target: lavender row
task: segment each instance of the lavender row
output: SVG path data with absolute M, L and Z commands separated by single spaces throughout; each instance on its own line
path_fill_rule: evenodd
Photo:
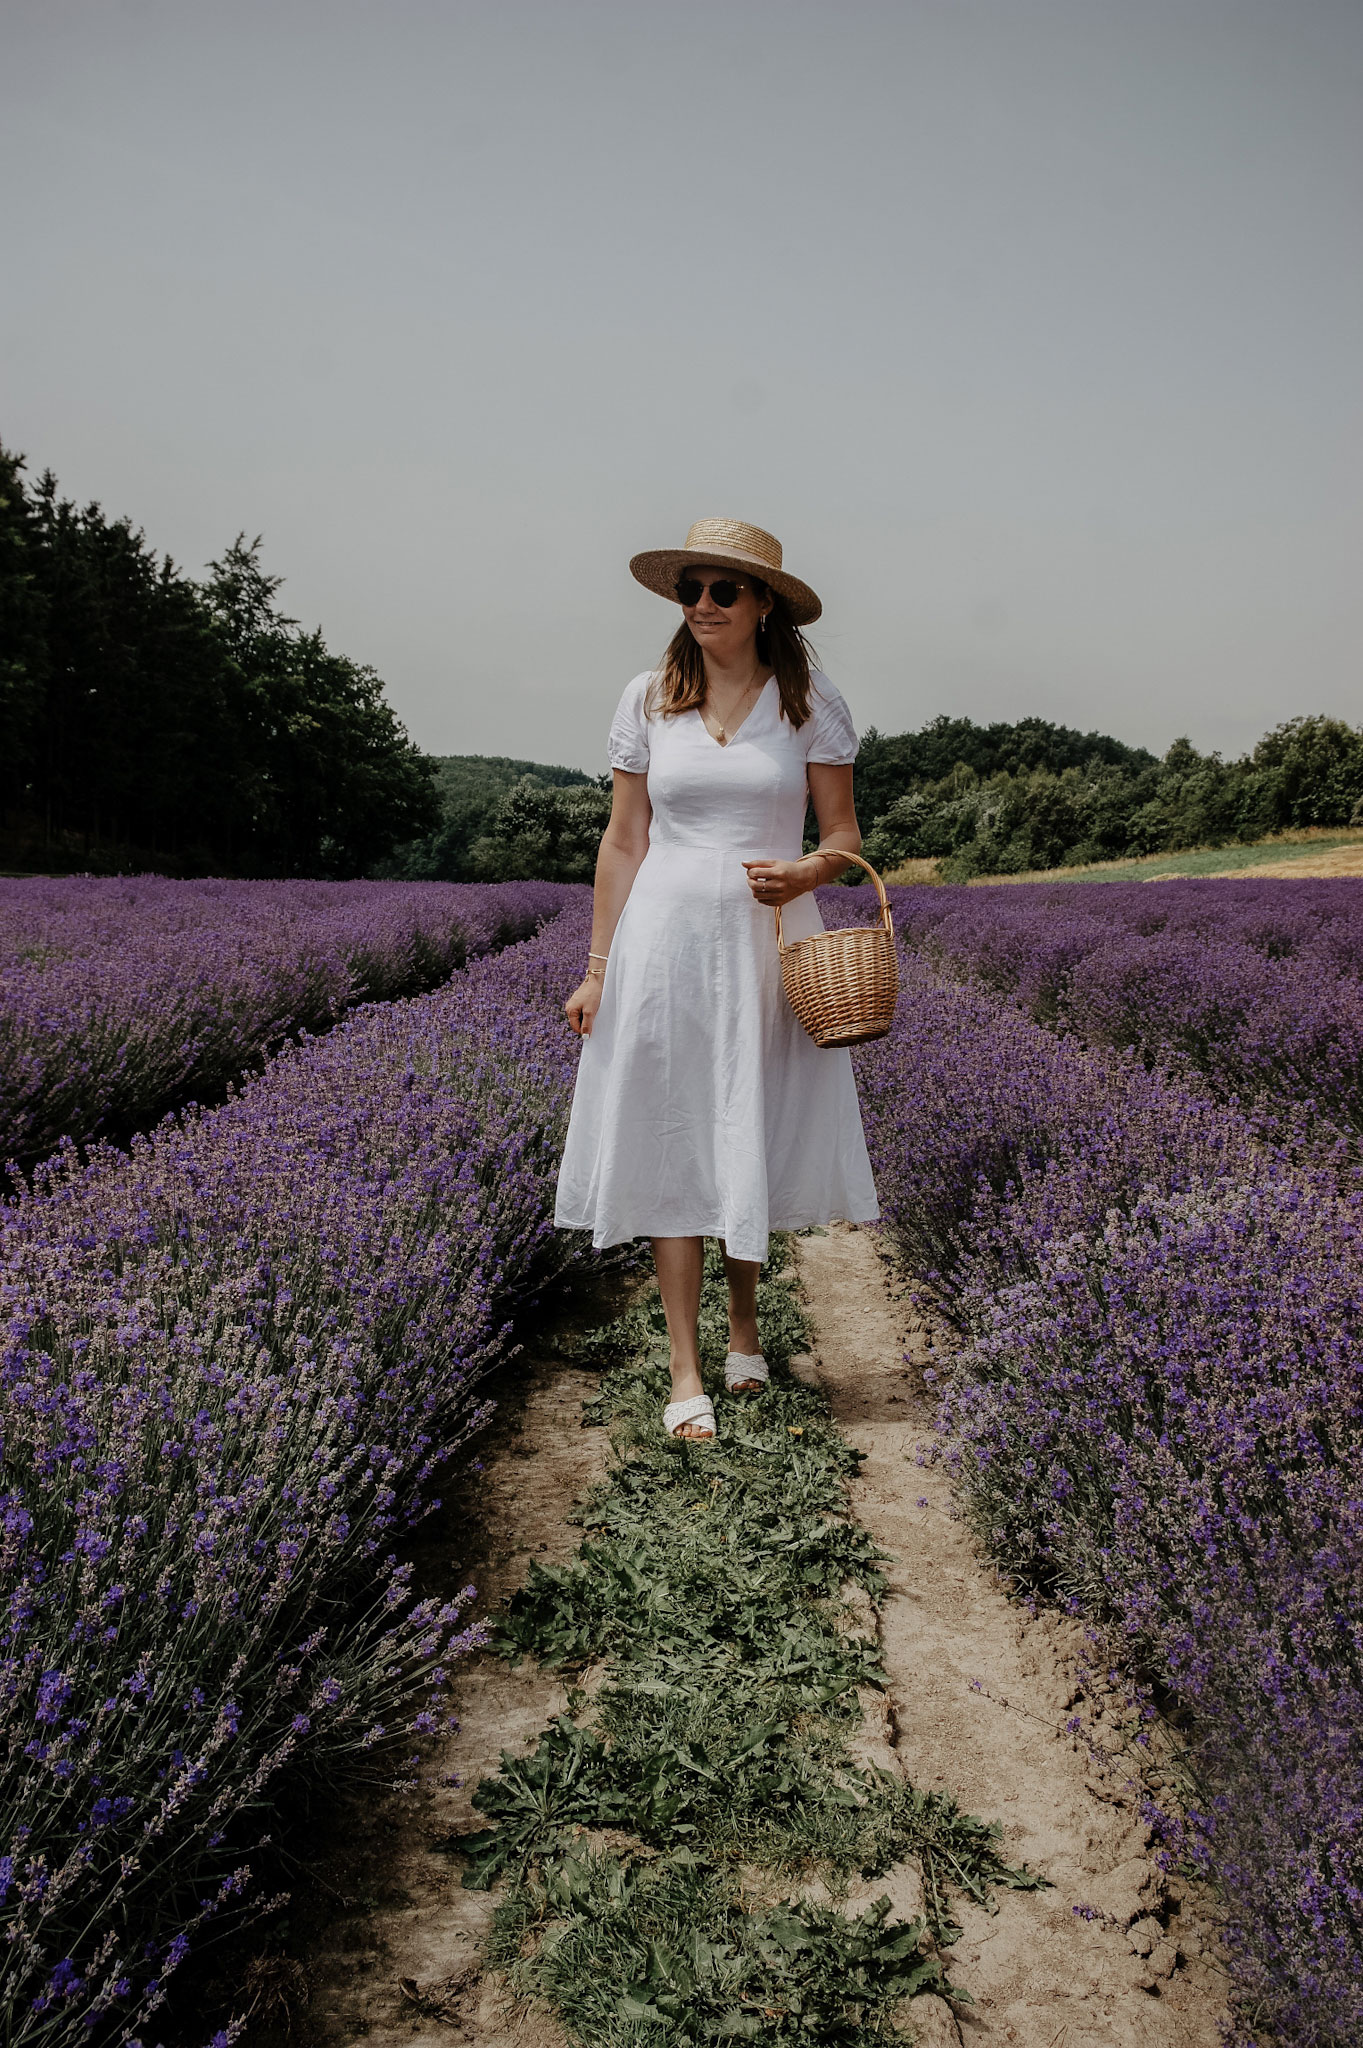
M 86 1167 L 56 1161 L 0 1213 L 0 1407 L 4 1623 L 0 1702 L 6 1770 L 0 1795 L 0 1893 L 6 1930 L 6 2040 L 16 2045 L 135 2038 L 200 1931 L 249 1903 L 251 1838 L 280 1772 L 370 1756 L 390 1779 L 410 1771 L 413 1739 L 441 1724 L 449 1669 L 470 1641 L 465 1602 L 414 1601 L 391 1547 L 432 1506 L 437 1474 L 485 1418 L 481 1378 L 506 1342 L 507 1315 L 583 1254 L 582 1240 L 552 1230 L 552 1194 L 576 1051 L 558 1009 L 587 943 L 586 891 L 568 891 L 569 908 L 537 937 L 472 966 L 435 995 L 358 1011 L 330 1035 L 289 1048 L 222 1108 L 169 1122 L 122 1154 L 101 1147 Z
M 1095 1044 L 1135 1048 L 1148 1063 L 1177 1059 L 1199 1072 L 1223 1100 L 1299 1103 L 1315 1117 L 1355 1138 L 1363 1128 L 1363 890 L 1354 881 L 1180 882 L 1092 887 L 1027 886 L 892 891 L 897 924 L 908 944 L 1015 997 L 1032 1016 Z
M 1039 1027 L 1012 1002 L 909 951 L 895 1032 L 858 1054 L 865 1117 L 887 1230 L 909 1272 L 930 1276 L 960 1341 L 941 1361 L 941 1431 L 971 1520 L 993 1552 L 1016 1577 L 1123 1636 L 1135 1664 L 1159 1675 L 1194 1710 L 1197 1793 L 1181 1812 L 1146 1810 L 1171 1855 L 1195 1856 L 1223 1887 L 1242 2012 L 1283 2043 L 1342 2046 L 1363 2029 L 1363 1350 L 1363 1254 L 1358 1203 L 1269 1145 L 1246 1115 L 1125 1056 Z
M 531 932 L 562 905 L 564 891 L 554 883 L 456 884 L 178 881 L 151 877 L 0 880 L 0 1157 L 27 1169 L 64 1140 L 123 1139 L 190 1100 L 219 1100 L 229 1082 L 273 1053 L 293 1032 L 325 1030 L 358 1002 L 410 995 L 437 985 L 466 960 Z

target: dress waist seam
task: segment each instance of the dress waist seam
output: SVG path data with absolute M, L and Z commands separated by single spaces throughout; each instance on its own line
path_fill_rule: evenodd
M 799 851 L 784 852 L 772 850 L 768 844 L 761 852 L 753 852 L 755 842 L 703 843 L 651 839 L 649 843 L 648 852 L 706 855 L 728 855 L 751 859 L 760 858 L 790 860 L 799 859 Z

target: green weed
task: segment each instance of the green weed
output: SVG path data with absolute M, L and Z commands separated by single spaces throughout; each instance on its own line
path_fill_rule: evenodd
M 847 1743 L 863 1715 L 858 1691 L 885 1683 L 870 1619 L 884 1589 L 883 1554 L 847 1513 L 846 1482 L 861 1458 L 832 1425 L 823 1396 L 791 1375 L 788 1362 L 809 1340 L 785 1241 L 778 1239 L 759 1291 L 759 1319 L 772 1382 L 753 1400 L 721 1395 L 727 1329 L 722 1261 L 710 1251 L 702 1302 L 703 1372 L 721 1421 L 713 1443 L 667 1439 L 659 1418 L 668 1390 L 665 1329 L 654 1289 L 615 1323 L 581 1341 L 578 1359 L 605 1368 L 588 1417 L 612 1430 L 612 1469 L 579 1508 L 585 1541 L 566 1567 L 535 1566 L 495 1627 L 496 1648 L 575 1673 L 605 1662 L 606 1684 L 578 1692 L 529 1757 L 510 1755 L 473 1797 L 488 1826 L 448 1842 L 466 1858 L 465 1885 L 505 1883 L 488 1955 L 520 1993 L 548 1998 L 571 2033 L 594 2044 L 769 2038 L 852 2045 L 883 2039 L 892 2010 L 923 1989 L 962 1999 L 931 1950 L 957 1938 L 949 1901 L 960 1894 L 988 1907 L 992 1888 L 1041 1882 L 1002 1859 L 998 1828 L 963 1814 L 949 1795 L 918 1792 L 896 1773 L 857 1764 Z M 856 1917 L 777 1892 L 820 1880 L 831 1898 L 911 1855 L 923 1871 L 925 1920 L 891 1923 L 885 1901 Z
M 853 1920 L 825 1907 L 787 1900 L 756 1910 L 744 1899 L 734 1875 L 681 1849 L 655 1862 L 636 1863 L 590 1853 L 561 1860 L 514 1892 L 498 1910 L 488 1958 L 523 1993 L 547 1997 L 575 2036 L 600 2048 L 664 2041 L 706 2043 L 758 2038 L 851 2048 L 888 2039 L 893 2010 L 918 1992 L 948 1990 L 938 1958 L 923 1953 L 923 1922 L 888 1924 L 888 1903 L 883 1899 Z

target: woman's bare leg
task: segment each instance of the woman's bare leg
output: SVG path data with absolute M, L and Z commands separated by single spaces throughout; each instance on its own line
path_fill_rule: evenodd
M 698 1321 L 704 1249 L 701 1237 L 655 1237 L 652 1241 L 656 1272 L 667 1324 L 671 1350 L 672 1400 L 681 1401 L 703 1392 L 699 1370 Z M 689 1437 L 710 1437 L 714 1432 L 696 1421 L 682 1424 L 676 1434 Z
M 756 1311 L 756 1298 L 760 1263 L 730 1258 L 726 1249 L 724 1256 L 729 1288 L 730 1349 L 747 1357 L 759 1355 L 760 1347 Z M 758 1381 L 741 1381 L 734 1390 L 757 1390 L 763 1383 Z

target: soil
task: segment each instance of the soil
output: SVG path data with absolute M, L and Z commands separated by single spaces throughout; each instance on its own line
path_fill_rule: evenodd
M 922 2048 L 1217 2048 L 1227 1982 L 1210 1917 L 1192 1891 L 1161 1876 L 1122 1772 L 1095 1771 L 1088 1748 L 1067 1733 L 1083 1639 L 1074 1624 L 1028 1613 L 1010 1598 L 956 1516 L 945 1474 L 917 1460 L 931 1433 L 931 1402 L 921 1374 L 928 1330 L 888 1284 L 874 1234 L 841 1226 L 800 1243 L 801 1268 L 818 1345 L 795 1369 L 826 1386 L 839 1427 L 867 1454 L 850 1505 L 894 1561 L 880 1622 L 889 1693 L 870 1696 L 865 1754 L 906 1773 L 923 1789 L 950 1789 L 971 1813 L 1003 1821 L 1006 1853 L 1048 1877 L 1051 1890 L 1001 1894 L 995 1914 L 959 1903 L 964 1938 L 949 1952 L 951 1975 L 976 2001 L 957 2013 L 939 1998 L 915 1999 L 908 2015 Z M 248 2048 L 292 2041 L 332 2048 L 364 2037 L 377 2048 L 566 2048 L 564 2034 L 544 2011 L 513 2006 L 499 1980 L 480 1972 L 476 1955 L 493 1910 L 489 1896 L 462 1889 L 459 1864 L 436 1846 L 445 1835 L 481 1825 L 469 1795 L 506 1749 L 525 1753 L 568 1700 L 554 1677 L 482 1654 L 470 1659 L 458 1684 L 460 1726 L 414 1800 L 353 1801 L 329 1822 L 286 1935 L 290 1957 L 262 1956 L 245 1968 Z M 580 1403 L 598 1384 L 546 1346 L 526 1359 L 482 1445 L 486 1469 L 426 1530 L 419 1573 L 430 1590 L 475 1579 L 486 1614 L 521 1583 L 531 1557 L 566 1561 L 581 1538 L 566 1516 L 608 1456 L 605 1432 L 579 1428 Z M 920 1897 L 912 1870 L 900 1865 L 891 1881 L 864 1885 L 847 1903 L 854 1910 L 890 1889 L 897 1912 L 913 1917 Z M 437 1782 L 457 1770 L 461 1786 Z
M 963 1902 L 957 1914 L 965 1935 L 949 1952 L 952 1978 L 971 1992 L 975 2005 L 945 2019 L 969 2048 L 1216 2048 L 1228 1985 L 1209 1912 L 1191 1888 L 1166 1881 L 1152 1859 L 1126 1766 L 1095 1770 L 1087 1743 L 1067 1733 L 1085 1639 L 1078 1625 L 1012 1602 L 956 1513 L 950 1482 L 940 1468 L 919 1463 L 920 1446 L 931 1445 L 933 1404 L 922 1376 L 930 1328 L 888 1285 L 874 1233 L 842 1226 L 800 1243 L 800 1260 L 819 1345 L 811 1362 L 844 1435 L 867 1454 L 849 1493 L 852 1512 L 893 1559 L 879 1625 L 889 1684 L 881 1736 L 898 1767 L 923 1789 L 950 1789 L 972 1813 L 1003 1822 L 1006 1854 L 1048 1877 L 1052 1890 L 999 1894 L 994 1915 Z
M 1308 879 L 1328 877 L 1363 877 L 1363 835 L 1357 828 L 1305 827 L 1279 833 L 1239 850 L 1238 862 L 1230 861 L 1230 849 L 1221 849 L 1224 864 L 1218 866 L 1214 848 L 1188 848 L 1181 852 L 1117 858 L 1082 865 L 975 877 L 968 886 L 985 886 L 1127 881 L 1162 882 L 1179 879 Z M 882 878 L 888 883 L 933 885 L 941 882 L 939 859 L 910 860 Z

